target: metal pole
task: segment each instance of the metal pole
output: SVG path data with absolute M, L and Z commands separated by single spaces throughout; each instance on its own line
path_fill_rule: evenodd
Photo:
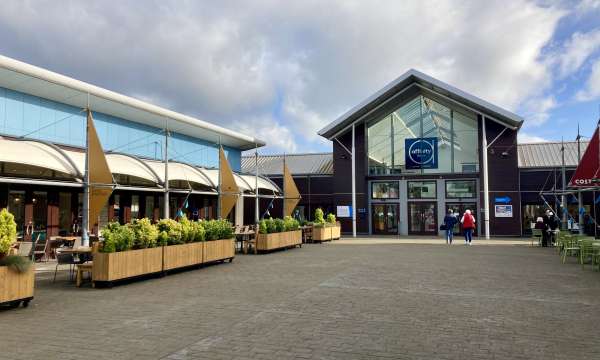
M 484 152 L 482 157 L 483 167 L 483 176 L 484 198 L 484 205 L 483 209 L 484 221 L 485 238 L 490 240 L 489 207 L 489 193 L 488 154 L 487 134 L 486 129 L 486 121 L 485 117 L 481 114 L 482 122 L 482 148 Z
M 219 135 L 218 142 L 218 148 L 219 153 L 218 157 L 219 161 L 218 174 L 218 184 L 217 189 L 218 193 L 217 210 L 217 219 L 221 219 L 221 206 L 220 202 L 221 198 L 221 187 L 222 189 L 221 183 L 222 179 L 221 178 L 221 163 L 220 159 L 221 145 L 221 138 Z
M 259 175 L 258 166 L 258 147 L 255 143 L 255 224 L 258 224 L 260 220 L 259 207 L 259 200 L 258 181 L 258 173 Z
M 357 213 L 356 204 L 356 172 L 355 139 L 355 123 L 352 126 L 352 145 L 351 149 L 352 155 L 351 153 L 352 163 L 352 232 L 354 239 L 357 235 L 357 230 L 356 211 Z
M 169 220 L 170 216 L 170 206 L 169 201 L 170 203 L 169 190 L 169 166 L 168 151 L 169 135 L 170 137 L 168 126 L 168 120 L 167 118 L 165 129 L 165 148 L 164 161 L 165 165 L 164 196 L 164 202 L 163 206 L 164 212 L 164 218 Z
M 565 154 L 564 139 L 561 139 L 562 165 L 562 176 L 561 180 L 562 184 L 561 209 L 562 215 L 562 231 L 566 231 L 568 226 L 567 223 L 567 210 L 566 197 L 565 193 L 566 189 L 565 182 L 566 184 L 566 177 L 565 158 Z
M 84 177 L 84 191 L 83 202 L 82 225 L 82 233 L 81 246 L 89 246 L 89 236 L 88 232 L 89 226 L 89 194 L 90 196 L 89 187 L 90 182 L 89 178 L 89 128 L 87 116 L 85 121 L 86 127 L 86 152 L 85 156 Z M 89 93 L 88 96 L 88 105 L 87 112 L 89 117 Z
M 582 235 L 584 234 L 584 222 L 583 211 L 584 207 L 583 200 L 583 194 L 581 190 L 578 190 L 578 214 L 579 222 L 578 220 L 579 226 L 579 234 Z M 578 166 L 581 160 L 581 149 L 580 145 L 581 145 L 579 129 L 579 123 L 578 126 L 577 144 L 578 150 Z

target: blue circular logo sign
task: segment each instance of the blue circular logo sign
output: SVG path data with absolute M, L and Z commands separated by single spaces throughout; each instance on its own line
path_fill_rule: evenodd
M 408 150 L 408 155 L 411 161 L 416 164 L 420 165 L 424 165 L 430 163 L 434 161 L 434 149 L 432 144 L 424 139 L 421 139 L 416 141 L 411 144 Z

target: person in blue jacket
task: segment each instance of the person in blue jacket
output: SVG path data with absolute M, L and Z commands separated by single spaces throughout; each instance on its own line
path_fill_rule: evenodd
M 446 231 L 446 240 L 447 244 L 452 244 L 453 236 L 453 231 L 454 227 L 458 221 L 457 217 L 454 214 L 453 210 L 449 209 L 447 214 L 444 219 L 444 224 Z

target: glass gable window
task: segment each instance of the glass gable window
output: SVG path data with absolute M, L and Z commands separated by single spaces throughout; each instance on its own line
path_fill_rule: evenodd
M 372 199 L 399 199 L 399 182 L 375 182 L 371 184 L 372 186 L 371 191 L 372 189 Z
M 477 172 L 479 168 L 478 163 L 479 156 L 478 143 L 478 124 L 475 117 L 466 115 L 443 105 L 425 96 L 418 96 L 386 116 L 368 125 L 368 143 L 369 175 L 379 175 L 404 173 L 415 174 L 450 173 L 462 173 Z M 405 140 L 415 138 L 437 138 L 437 168 L 407 169 L 405 161 Z
M 429 199 L 437 197 L 436 192 L 436 181 L 408 181 L 408 195 L 409 199 Z
M 467 198 L 477 198 L 476 181 L 474 180 L 449 180 L 445 182 L 446 190 L 446 198 L 456 199 Z

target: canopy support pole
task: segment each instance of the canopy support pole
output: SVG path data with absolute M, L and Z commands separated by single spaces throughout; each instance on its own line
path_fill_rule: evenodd
M 164 184 L 164 205 L 163 203 L 164 216 L 165 220 L 170 218 L 170 212 L 169 181 L 169 166 L 168 151 L 169 135 L 168 118 L 165 125 L 165 153 L 164 158 L 165 168 L 164 179 L 165 177 Z
M 255 223 L 257 226 L 260 220 L 259 207 L 259 200 L 258 179 L 258 147 L 256 143 L 255 145 Z
M 486 126 L 486 119 L 484 115 L 481 115 L 482 121 L 482 148 L 484 152 L 482 157 L 483 173 L 483 178 L 484 204 L 483 209 L 485 238 L 490 240 L 490 230 L 489 207 L 490 206 L 489 199 L 489 185 L 488 162 L 488 148 Z
M 351 144 L 352 172 L 352 234 L 355 239 L 357 235 L 357 226 L 356 211 L 357 213 L 356 204 L 356 172 L 355 139 L 355 125 L 353 122 L 352 127 L 352 140 Z
M 86 117 L 86 149 L 84 171 L 84 190 L 83 203 L 82 226 L 82 231 L 81 246 L 89 246 L 89 235 L 88 231 L 89 227 L 89 199 L 90 193 L 89 188 L 90 184 L 89 177 L 89 125 Z M 88 96 L 88 103 L 87 112 L 89 112 L 89 93 Z

